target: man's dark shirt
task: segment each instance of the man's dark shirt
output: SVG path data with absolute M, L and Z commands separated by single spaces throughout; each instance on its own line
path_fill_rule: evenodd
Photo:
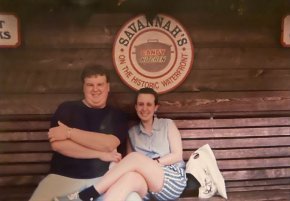
M 101 109 L 96 109 L 87 107 L 82 101 L 72 101 L 63 103 L 59 106 L 52 118 L 51 123 L 51 127 L 54 127 L 58 125 L 57 122 L 60 121 L 68 126 L 72 128 L 76 128 L 87 131 L 97 132 L 111 134 L 115 135 L 119 139 L 121 143 L 121 147 L 125 147 L 126 140 L 128 135 L 128 120 L 126 115 L 122 112 L 109 106 Z M 69 177 L 71 178 L 86 179 L 98 177 L 102 176 L 108 169 L 109 162 L 105 162 L 98 159 L 79 159 L 66 156 L 54 151 L 51 163 L 51 173 Z M 125 150 L 118 150 L 119 152 L 124 153 Z

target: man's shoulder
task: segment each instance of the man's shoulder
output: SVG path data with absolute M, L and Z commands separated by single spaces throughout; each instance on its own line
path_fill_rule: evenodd
M 80 103 L 83 103 L 79 100 L 75 100 L 71 101 L 65 101 L 60 104 L 59 107 L 68 107 L 79 106 L 83 105 Z
M 71 112 L 76 110 L 80 110 L 76 108 L 80 108 L 82 104 L 81 105 L 81 101 L 65 101 L 58 105 L 56 112 L 62 112 L 60 113 L 66 112 L 64 113 L 69 112 Z
M 115 115 L 122 117 L 126 117 L 127 118 L 128 117 L 128 113 L 127 113 L 124 111 L 120 109 L 109 105 L 108 108 L 109 111 Z

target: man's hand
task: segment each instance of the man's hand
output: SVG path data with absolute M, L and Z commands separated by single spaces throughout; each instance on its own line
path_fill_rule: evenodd
M 50 141 L 51 142 L 63 140 L 65 140 L 69 138 L 71 134 L 72 128 L 69 127 L 62 123 L 63 122 L 58 121 L 58 125 L 60 126 L 54 127 L 49 129 L 48 136 L 48 137 Z
M 122 159 L 122 155 L 115 150 L 111 152 L 102 152 L 99 157 L 100 160 L 109 162 L 113 161 L 114 162 L 118 162 Z

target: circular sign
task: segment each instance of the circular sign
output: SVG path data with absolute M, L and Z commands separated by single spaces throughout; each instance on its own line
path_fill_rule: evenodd
M 158 93 L 164 93 L 173 90 L 183 82 L 189 73 L 193 62 L 193 47 L 191 39 L 181 24 L 174 19 L 168 16 L 159 14 L 155 17 L 153 21 L 148 21 L 144 15 L 140 15 L 128 21 L 121 29 L 116 36 L 113 47 L 113 58 L 114 66 L 121 79 L 126 85 L 135 90 L 146 87 L 152 88 Z

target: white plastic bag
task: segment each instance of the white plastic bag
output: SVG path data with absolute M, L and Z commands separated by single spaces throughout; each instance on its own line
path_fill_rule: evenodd
M 227 195 L 226 190 L 224 179 L 217 165 L 216 159 L 209 145 L 207 144 L 199 148 L 199 149 L 192 153 L 186 165 L 186 173 L 190 173 L 191 174 L 198 180 L 201 185 L 199 189 L 199 198 L 209 198 L 216 194 L 220 194 L 223 198 L 227 199 Z

